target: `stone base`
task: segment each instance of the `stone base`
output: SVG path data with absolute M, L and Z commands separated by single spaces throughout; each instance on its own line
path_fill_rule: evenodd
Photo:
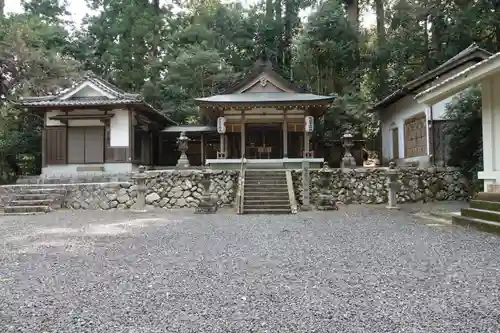
M 400 207 L 398 206 L 386 206 L 387 209 L 392 210 L 400 210 Z
M 206 203 L 200 203 L 198 207 L 195 208 L 195 213 L 200 214 L 212 214 L 217 212 L 218 208 L 217 204 L 213 203 L 208 204 Z

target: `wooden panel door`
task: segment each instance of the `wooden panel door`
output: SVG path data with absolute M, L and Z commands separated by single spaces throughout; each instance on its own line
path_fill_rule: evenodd
M 84 147 L 85 154 L 85 163 L 89 164 L 93 164 L 104 163 L 104 127 L 85 127 L 85 149 Z
M 66 157 L 67 148 L 66 133 L 66 127 L 49 127 L 44 129 L 45 133 L 44 147 L 45 159 L 45 165 L 63 164 L 67 164 Z
M 68 164 L 85 163 L 85 127 L 68 127 Z
M 392 156 L 394 160 L 399 159 L 399 133 L 398 128 L 394 128 L 393 130 L 392 128 Z

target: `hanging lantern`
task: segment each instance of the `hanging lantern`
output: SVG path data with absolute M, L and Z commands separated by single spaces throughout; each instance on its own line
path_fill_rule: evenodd
M 305 119 L 305 126 L 304 131 L 310 133 L 314 131 L 314 117 L 312 116 L 306 116 Z
M 217 132 L 220 134 L 224 134 L 226 131 L 226 118 L 224 117 L 219 117 L 217 120 Z

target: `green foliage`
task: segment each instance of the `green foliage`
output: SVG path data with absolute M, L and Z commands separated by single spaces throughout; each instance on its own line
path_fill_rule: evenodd
M 477 181 L 477 172 L 483 170 L 482 129 L 481 106 L 481 92 L 479 88 L 473 88 L 462 93 L 454 101 L 447 106 L 446 117 L 448 120 L 445 130 L 445 135 L 449 141 L 450 150 L 449 165 L 460 167 L 463 173 L 476 184 L 481 183 Z

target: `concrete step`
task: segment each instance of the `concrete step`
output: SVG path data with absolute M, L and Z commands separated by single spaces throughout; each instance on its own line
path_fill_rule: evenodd
M 258 189 L 252 190 L 254 189 L 247 189 L 245 188 L 244 192 L 245 198 L 255 198 L 255 199 L 259 198 L 270 199 L 268 198 L 283 197 L 288 198 L 288 191 L 286 190 L 280 190 L 282 191 L 275 190 L 263 191 Z
M 9 205 L 4 207 L 4 212 L 7 213 L 15 214 L 20 213 L 27 213 L 46 212 L 50 212 L 50 207 L 48 206 L 13 206 Z
M 483 201 L 500 202 L 500 193 L 492 192 L 481 192 L 477 194 L 476 198 L 473 199 L 475 200 Z
M 245 174 L 245 178 L 250 179 L 286 179 L 286 175 L 285 174 L 275 175 L 263 175 L 255 174 L 251 175 Z
M 284 198 L 272 198 L 266 197 L 262 199 L 258 199 L 251 197 L 250 198 L 246 197 L 244 199 L 244 204 L 255 205 L 255 204 L 264 205 L 289 205 L 290 203 L 288 197 Z
M 245 185 L 281 185 L 279 186 L 285 185 L 285 186 L 287 185 L 286 181 L 275 181 L 263 180 L 259 180 L 257 181 L 245 181 Z
M 459 216 L 453 216 L 453 224 L 461 225 L 475 228 L 479 230 L 490 232 L 500 233 L 500 223 L 466 216 L 462 216 L 458 215 Z
M 247 188 L 261 188 L 264 190 L 266 190 L 272 188 L 283 189 L 287 189 L 287 185 L 286 183 L 282 184 L 273 184 L 263 183 L 257 184 L 253 183 L 247 184 L 246 181 L 244 187 Z
M 268 204 L 264 205 L 260 204 L 250 204 L 244 203 L 244 210 L 262 209 L 273 210 L 290 210 L 290 206 L 289 204 L 287 205 L 280 204 L 274 205 Z
M 290 208 L 284 209 L 275 209 L 259 208 L 245 209 L 244 207 L 243 212 L 245 214 L 289 214 L 291 213 L 291 209 Z
M 500 212 L 500 202 L 491 201 L 477 200 L 471 200 L 470 204 L 470 208 L 480 209 L 494 211 Z
M 13 199 L 14 200 L 43 200 L 47 199 L 54 200 L 60 199 L 64 196 L 62 194 L 52 193 L 23 193 L 17 193 L 19 194 L 14 194 Z
M 65 189 L 61 189 L 60 187 L 49 188 L 45 187 L 43 188 L 33 187 L 31 188 L 26 188 L 22 189 L 22 194 L 56 194 L 63 195 L 66 193 Z
M 54 200 L 50 199 L 30 200 L 13 200 L 8 204 L 11 206 L 47 206 L 52 205 L 50 204 L 54 202 Z
M 479 219 L 496 222 L 500 223 L 500 212 L 493 211 L 481 209 L 471 208 L 463 208 L 461 211 L 461 216 L 469 217 Z

